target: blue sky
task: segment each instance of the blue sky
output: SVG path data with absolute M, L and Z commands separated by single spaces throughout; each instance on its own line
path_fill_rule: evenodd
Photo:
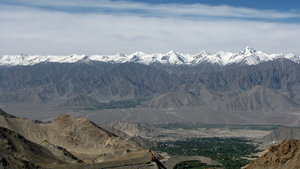
M 146 0 L 131 0 L 131 2 L 139 2 L 157 4 L 163 3 L 166 4 L 178 3 L 179 4 L 195 4 L 197 3 L 210 5 L 214 6 L 225 5 L 236 7 L 242 7 L 258 9 L 265 9 L 282 11 L 295 10 L 299 10 L 300 8 L 300 1 L 294 0 L 243 0 L 194 0 L 150 0 L 152 1 Z
M 253 0 L 249 1 L 233 0 L 229 1 L 219 0 L 205 0 L 201 1 L 189 0 L 160 0 L 154 0 L 150 1 L 142 0 L 124 1 L 98 0 L 0 0 L 0 57 L 7 54 L 18 54 L 23 53 L 31 55 L 36 54 L 48 55 L 83 54 L 115 54 L 120 52 L 130 54 L 140 50 L 146 53 L 166 53 L 171 50 L 186 53 L 195 54 L 204 50 L 211 53 L 220 51 L 237 52 L 243 49 L 247 46 L 251 46 L 255 49 L 270 53 L 293 53 L 300 56 L 300 1 L 294 0 L 279 1 L 273 0 Z

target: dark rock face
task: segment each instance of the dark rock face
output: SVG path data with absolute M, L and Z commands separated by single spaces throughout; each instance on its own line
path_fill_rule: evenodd
M 23 160 L 21 160 L 9 155 L 0 154 L 0 168 L 11 169 L 16 169 L 20 168 L 29 169 L 41 169 L 41 167 L 30 162 Z
M 53 63 L 41 64 L 30 66 L 18 66 L 7 69 L 0 70 L 0 92 L 3 97 L 1 97 L 0 102 L 5 103 L 20 103 L 24 102 L 31 103 L 46 103 L 52 100 L 67 97 L 65 98 L 73 99 L 64 104 L 66 106 L 71 106 L 79 104 L 78 100 L 88 96 L 89 100 L 87 101 L 94 103 L 96 99 L 100 101 L 128 99 L 153 96 L 153 94 L 167 90 L 176 84 L 180 82 L 180 79 L 176 76 L 149 66 L 131 63 L 117 64 L 113 64 L 98 62 L 88 65 L 84 63 L 70 64 L 63 64 Z
M 55 103 L 57 107 L 84 107 L 102 102 L 107 102 L 111 100 L 118 100 L 140 98 L 153 98 L 143 104 L 144 107 L 161 109 L 166 108 L 197 107 L 207 104 L 215 103 L 219 104 L 218 109 L 222 110 L 239 111 L 294 111 L 299 110 L 300 98 L 300 65 L 292 61 L 285 59 L 280 59 L 272 61 L 265 62 L 252 66 L 234 64 L 223 67 L 206 63 L 195 66 L 175 66 L 158 64 L 144 65 L 136 63 L 129 63 L 115 64 L 100 62 L 78 63 L 43 63 L 31 66 L 17 66 L 0 70 L 0 103 L 16 103 L 39 104 Z M 288 107 L 278 106 L 274 106 L 280 101 L 287 103 Z M 278 97 L 281 99 L 272 99 L 272 97 Z M 271 105 L 266 107 L 263 105 Z
M 11 118 L 17 118 L 17 117 L 10 114 L 8 114 L 1 109 L 0 110 L 0 116 Z
M 250 90 L 243 93 L 225 102 L 223 105 L 225 105 L 224 109 L 232 111 L 260 111 L 262 112 L 279 111 L 283 112 L 288 111 L 292 111 L 300 107 L 299 106 L 298 104 L 294 102 L 286 96 L 277 93 L 273 90 L 267 87 L 259 86 L 255 86 Z
M 291 61 L 283 59 L 263 63 L 253 66 L 236 67 L 234 64 L 232 67 L 228 66 L 225 68 L 210 72 L 201 72 L 192 76 L 191 78 L 186 79 L 166 93 L 158 96 L 147 102 L 146 107 L 161 108 L 176 107 L 194 107 L 209 103 L 217 103 L 224 106 L 217 107 L 222 110 L 239 111 L 250 111 L 263 109 L 263 111 L 293 111 L 299 109 L 300 97 L 300 65 Z M 277 106 L 278 102 L 287 103 L 285 106 Z M 264 105 L 268 107 L 266 109 Z

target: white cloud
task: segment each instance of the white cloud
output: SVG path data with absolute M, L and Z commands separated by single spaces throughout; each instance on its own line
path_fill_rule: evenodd
M 238 18 L 268 19 L 277 19 L 300 18 L 300 14 L 296 12 L 289 11 L 285 12 L 278 12 L 274 10 L 259 10 L 241 7 L 240 8 L 232 7 L 224 5 L 218 6 L 212 6 L 200 4 L 150 4 L 125 1 L 96 0 L 53 0 L 49 1 L 41 0 L 28 0 L 24 1 L 20 0 L 11 0 L 11 4 L 20 4 L 31 7 L 48 7 L 48 10 L 65 10 L 70 11 L 78 9 L 84 9 L 80 12 L 89 13 L 89 9 L 93 12 L 108 12 L 111 10 L 115 13 L 119 14 L 122 13 L 129 13 L 137 15 L 143 15 L 164 17 L 168 16 L 177 17 L 185 17 L 186 20 L 192 16 L 195 18 L 205 16 L 227 18 L 225 17 Z
M 85 4 L 84 1 L 64 1 L 66 6 L 92 6 L 109 8 L 136 9 L 142 9 L 149 12 L 146 18 L 144 14 L 131 13 L 121 14 L 94 12 L 76 12 L 76 13 L 53 10 L 43 10 L 40 8 L 33 7 L 33 3 L 42 1 L 31 0 L 27 2 L 27 6 L 18 6 L 2 5 L 0 11 L 0 56 L 7 54 L 17 54 L 21 53 L 32 54 L 69 54 L 73 53 L 80 54 L 115 54 L 119 52 L 130 54 L 138 51 L 142 51 L 146 53 L 167 52 L 172 50 L 194 54 L 203 50 L 213 53 L 221 50 L 233 52 L 237 52 L 249 45 L 258 50 L 262 50 L 269 53 L 290 53 L 300 54 L 299 43 L 300 45 L 300 25 L 293 23 L 272 22 L 264 20 L 249 20 L 243 19 L 249 17 L 258 19 L 265 18 L 270 19 L 295 18 L 300 16 L 293 13 L 281 13 L 274 11 L 262 11 L 251 9 L 239 8 L 235 8 L 227 6 L 220 6 L 214 7 L 197 4 L 191 5 L 178 5 L 174 4 L 170 6 L 162 5 L 148 5 L 139 3 L 119 2 L 124 5 L 117 4 L 117 2 L 103 1 L 102 5 L 98 3 L 93 4 L 89 3 Z M 50 4 L 43 3 L 44 6 L 55 6 L 59 5 L 58 1 L 46 1 Z M 229 19 L 226 17 L 241 18 L 239 19 Z M 193 15 L 193 17 L 188 17 L 188 15 Z M 159 13 L 154 16 L 155 12 Z

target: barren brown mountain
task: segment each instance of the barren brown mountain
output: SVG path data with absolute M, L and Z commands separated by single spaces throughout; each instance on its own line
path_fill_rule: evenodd
M 266 154 L 263 155 L 259 158 L 251 162 L 246 168 L 247 169 L 299 169 L 300 167 L 300 140 L 290 139 L 288 139 L 275 146 L 271 146 Z
M 51 123 L 37 123 L 33 121 L 27 119 L 15 117 L 7 114 L 1 110 L 0 122 L 1 127 L 5 127 L 17 132 L 22 135 L 26 138 L 38 144 L 45 140 L 52 144 L 63 147 L 76 154 L 88 154 L 94 156 L 104 153 L 113 153 L 117 151 L 122 152 L 133 151 L 137 151 L 145 149 L 145 148 L 141 146 L 127 138 L 119 137 L 101 128 L 92 122 L 86 119 L 82 118 L 74 117 L 67 115 L 60 115 L 56 120 Z
M 25 166 L 25 168 L 38 168 L 38 166 L 46 167 L 65 168 L 113 168 L 127 167 L 132 168 L 138 168 L 142 167 L 151 168 L 157 168 L 160 164 L 158 160 L 158 155 L 133 141 L 128 138 L 119 137 L 103 129 L 86 119 L 62 114 L 56 120 L 51 123 L 45 123 L 16 117 L 8 114 L 0 109 L 0 123 L 3 131 L 0 140 L 1 146 L 0 157 L 2 161 L 0 164 L 5 167 L 9 164 L 18 168 Z M 88 163 L 83 163 L 77 157 L 82 159 Z M 24 137 L 19 134 L 17 133 L 22 133 Z
M 37 144 L 28 140 L 22 136 L 17 133 L 6 128 L 0 127 L 0 154 L 3 161 L 7 161 L 7 164 L 3 162 L 1 164 L 4 168 L 9 165 L 18 167 L 22 166 L 26 167 L 26 163 L 31 165 L 28 166 L 35 167 L 35 165 L 44 167 L 55 166 L 64 164 L 75 163 L 82 163 L 82 161 L 77 159 L 77 158 L 63 148 L 55 147 L 50 148 L 49 146 L 45 146 Z

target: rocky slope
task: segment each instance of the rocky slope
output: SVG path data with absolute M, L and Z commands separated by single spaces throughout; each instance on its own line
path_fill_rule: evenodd
M 50 124 L 49 129 L 49 133 L 48 137 L 50 142 L 56 145 L 60 145 L 75 152 L 80 153 L 84 151 L 93 154 L 112 153 L 118 151 L 124 152 L 128 150 L 133 151 L 137 151 L 145 149 L 127 139 L 120 137 L 118 137 L 107 131 L 99 127 L 90 121 L 86 119 L 64 115 L 60 115 L 55 121 Z
M 126 133 L 127 135 L 132 136 L 138 135 L 144 137 L 149 137 L 155 135 L 157 135 L 159 131 L 151 124 L 143 123 L 135 123 L 124 121 L 119 121 L 117 120 L 107 125 Z
M 47 140 L 47 136 L 49 125 L 49 123 L 41 123 L 36 121 L 28 120 L 30 119 L 16 117 L 9 114 L 8 114 L 1 109 L 0 110 L 1 113 L 0 118 L 0 127 L 4 127 L 16 132 L 25 137 L 25 138 L 38 144 L 45 140 Z
M 160 142 L 158 142 L 154 140 L 149 140 L 138 135 L 135 135 L 131 137 L 124 132 L 120 130 L 114 128 L 114 127 L 107 125 L 103 125 L 105 126 L 101 126 L 101 127 L 110 132 L 115 134 L 116 135 L 120 137 L 130 138 L 130 140 L 146 148 L 150 148 L 149 149 L 154 147 L 163 146 L 164 144 Z M 155 132 L 153 133 L 150 134 L 153 135 L 158 134 Z M 144 132 L 140 132 L 138 133 L 142 133 Z
M 133 151 L 137 151 L 145 149 L 145 148 L 133 142 L 126 138 L 119 137 L 103 129 L 96 125 L 92 122 L 86 119 L 71 116 L 67 115 L 60 115 L 56 120 L 51 123 L 37 123 L 31 120 L 14 117 L 12 119 L 8 114 L 0 116 L 1 127 L 5 127 L 17 132 L 22 135 L 26 138 L 38 144 L 45 140 L 54 145 L 66 148 L 67 150 L 72 152 L 76 154 L 88 154 L 94 156 L 104 153 L 125 152 L 128 150 Z M 1 110 L 3 114 L 7 114 L 6 113 Z
M 32 163 L 44 167 L 53 166 L 53 164 L 57 165 L 73 163 L 83 163 L 74 156 L 72 156 L 67 150 L 63 153 L 49 149 L 49 147 L 43 146 L 30 141 L 25 138 L 17 133 L 6 128 L 0 127 L 0 151 L 4 159 L 8 161 L 12 158 L 16 161 L 11 161 L 12 165 L 17 165 L 23 161 L 28 164 Z
M 130 136 L 126 134 L 126 133 L 111 126 L 107 125 L 102 125 L 101 127 L 106 130 L 120 137 L 129 138 L 130 138 Z
M 299 109 L 299 105 L 287 97 L 281 94 L 279 94 L 267 87 L 259 86 L 255 86 L 250 90 L 243 93 L 235 97 L 228 101 L 225 101 L 221 107 L 218 108 L 223 109 L 234 111 L 253 111 L 257 110 L 261 112 L 272 112 L 270 111 L 286 112 L 284 111 L 290 112 Z
M 225 105 L 218 108 L 222 110 L 243 111 L 259 111 L 263 109 L 267 111 L 274 111 L 281 112 L 282 110 L 289 111 L 293 111 L 299 109 L 300 99 L 300 85 L 299 80 L 300 74 L 300 65 L 288 60 L 281 59 L 270 62 L 267 62 L 252 66 L 237 67 L 234 65 L 228 66 L 224 68 L 210 72 L 202 72 L 195 74 L 188 78 L 187 78 L 167 92 L 163 93 L 144 103 L 145 107 L 152 108 L 167 108 L 190 107 L 200 107 L 203 105 L 213 103 Z M 269 108 L 264 109 L 265 105 Z
M 285 126 L 273 131 L 272 132 L 258 140 L 267 143 L 274 141 L 282 141 L 288 139 L 295 139 L 300 140 L 300 129 L 291 127 L 289 126 Z
M 0 168 L 7 169 L 21 169 L 19 168 L 26 169 L 41 169 L 41 167 L 30 162 L 16 158 L 12 156 L 3 154 L 4 153 L 0 153 Z
M 142 146 L 151 149 L 149 148 L 154 148 L 159 146 L 163 146 L 165 144 L 161 143 L 158 143 L 158 142 L 154 140 L 150 140 L 143 138 L 139 136 L 134 136 L 130 138 L 130 140 L 137 143 Z
M 259 158 L 251 162 L 246 168 L 247 169 L 294 169 L 299 168 L 300 164 L 300 140 L 288 139 L 275 146 L 271 146 L 266 154 L 263 155 Z
M 161 165 L 157 158 L 161 157 L 131 140 L 127 138 L 119 137 L 103 129 L 86 119 L 64 115 L 60 115 L 56 120 L 51 123 L 44 123 L 16 117 L 8 114 L 0 109 L 0 153 L 0 166 L 7 168 L 40 168 L 38 167 L 72 168 L 120 168 L 124 167 L 135 168 L 145 167 L 150 168 L 157 168 Z M 23 133 L 25 137 L 22 136 L 15 131 Z M 76 157 L 82 158 L 86 163 Z M 8 127 L 3 129 L 3 126 Z
M 55 63 L 38 64 L 31 66 L 17 66 L 0 70 L 0 95 L 1 93 L 0 103 L 19 103 L 38 104 L 55 103 L 59 101 L 57 106 L 67 107 L 78 106 L 84 106 L 94 104 L 101 101 L 128 99 L 150 97 L 160 92 L 166 91 L 176 84 L 180 82 L 180 78 L 176 76 L 149 66 L 131 63 L 117 64 L 104 63 L 100 62 L 96 62 L 88 65 L 84 63 L 63 64 Z
M 145 107 L 150 108 L 160 109 L 169 108 L 191 107 L 197 107 L 202 105 L 206 103 L 199 98 L 194 93 L 183 90 L 177 89 L 179 88 L 175 88 L 170 91 L 170 92 L 162 94 L 144 103 Z

